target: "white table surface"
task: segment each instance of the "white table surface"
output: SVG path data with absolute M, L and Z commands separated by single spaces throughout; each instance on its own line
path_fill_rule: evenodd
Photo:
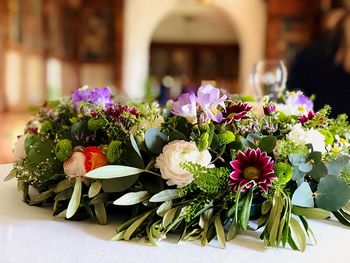
M 280 263 L 289 262 L 327 262 L 339 259 L 343 262 L 350 262 L 350 229 L 334 221 L 308 221 L 319 243 L 315 246 L 308 246 L 304 253 L 287 249 L 280 249 L 264 248 L 263 243 L 258 237 L 259 233 L 252 231 L 240 235 L 235 239 L 227 244 L 226 249 L 220 249 L 216 240 L 202 248 L 198 242 L 183 242 L 176 244 L 175 238 L 161 241 L 156 248 L 141 242 L 131 241 L 123 241 L 113 242 L 108 240 L 115 235 L 116 219 L 110 221 L 108 225 L 102 226 L 92 221 L 70 222 L 62 220 L 53 220 L 51 209 L 29 206 L 22 201 L 21 194 L 17 191 L 15 178 L 8 182 L 2 182 L 13 165 L 0 165 L 0 263 L 21 262 L 33 262 L 37 263 L 44 262 L 98 262 L 102 263 L 113 262 L 236 262 L 266 262 L 271 263 L 276 262 Z

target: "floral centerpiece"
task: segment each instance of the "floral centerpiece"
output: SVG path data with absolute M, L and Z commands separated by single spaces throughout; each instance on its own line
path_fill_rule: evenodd
M 246 98 L 235 95 L 222 95 L 218 89 L 208 84 L 199 87 L 197 94 L 189 93 L 181 94 L 178 99 L 161 108 L 155 103 L 138 103 L 123 105 L 112 97 L 108 88 L 92 89 L 85 87 L 74 92 L 70 97 L 48 102 L 36 109 L 14 148 L 16 161 L 13 169 L 6 180 L 15 177 L 25 202 L 31 205 L 52 206 L 54 217 L 70 220 L 79 220 L 95 217 L 100 224 L 106 224 L 108 215 L 115 212 L 128 214 L 129 219 L 118 226 L 113 240 L 125 240 L 141 238 L 154 245 L 170 233 L 176 233 L 180 240 L 199 240 L 204 245 L 216 238 L 222 247 L 237 235 L 253 227 L 252 222 L 257 222 L 257 229 L 262 228 L 261 237 L 266 246 L 277 247 L 289 245 L 293 249 L 304 251 L 308 239 L 315 240 L 306 218 L 323 219 L 335 217 L 344 225 L 350 226 L 350 168 L 349 143 L 350 125 L 345 114 L 330 119 L 331 107 L 327 106 L 314 113 L 312 101 L 300 92 L 287 92 L 276 102 L 252 103 L 246 102 Z

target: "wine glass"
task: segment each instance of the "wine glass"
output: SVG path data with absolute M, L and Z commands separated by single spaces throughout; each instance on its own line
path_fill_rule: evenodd
M 287 76 L 287 72 L 285 64 L 280 60 L 261 60 L 254 64 L 253 70 L 250 75 L 250 83 L 253 88 L 253 95 L 257 101 L 261 101 L 264 97 L 268 97 L 270 101 L 275 101 L 279 98 L 286 87 Z

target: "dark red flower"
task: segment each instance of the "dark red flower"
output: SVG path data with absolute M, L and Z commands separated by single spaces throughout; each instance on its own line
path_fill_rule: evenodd
M 267 156 L 266 152 L 263 152 L 258 148 L 255 150 L 249 147 L 245 152 L 239 151 L 235 160 L 231 161 L 230 164 L 234 170 L 230 175 L 229 184 L 233 191 L 237 191 L 240 186 L 247 184 L 242 190 L 244 192 L 249 189 L 256 185 L 260 187 L 263 191 L 267 193 L 269 188 L 272 184 L 272 180 L 276 178 L 274 171 L 274 162 L 271 157 Z
M 315 115 L 315 114 L 312 110 L 310 111 L 309 111 L 307 115 L 304 115 L 300 117 L 299 118 L 300 123 L 303 124 L 310 120 L 312 120 Z
M 106 108 L 105 113 L 106 115 L 111 117 L 116 121 L 118 120 L 121 115 L 125 112 L 128 112 L 134 115 L 138 115 L 138 112 L 136 108 L 134 107 L 130 107 L 126 105 L 116 104 L 109 104 Z
M 268 116 L 275 112 L 276 110 L 276 106 L 272 103 L 268 103 L 270 104 L 267 104 L 263 106 L 264 113 L 267 117 Z
M 231 103 L 226 106 L 226 112 L 224 113 L 224 117 L 226 120 L 226 122 L 231 123 L 234 121 L 238 121 L 242 119 L 246 119 L 248 118 L 247 113 L 254 107 L 247 103 L 239 102 L 237 103 Z

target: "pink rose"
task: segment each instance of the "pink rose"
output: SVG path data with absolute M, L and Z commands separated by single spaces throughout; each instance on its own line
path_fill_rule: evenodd
M 86 174 L 85 165 L 84 166 L 85 160 L 85 155 L 81 152 L 74 152 L 70 158 L 64 162 L 63 166 L 64 168 L 64 173 L 68 176 L 74 178 L 79 176 L 83 176 Z
M 19 137 L 17 142 L 13 150 L 14 156 L 15 161 L 19 161 L 25 159 L 26 157 L 26 153 L 24 144 L 27 137 L 27 134 L 25 134 Z

